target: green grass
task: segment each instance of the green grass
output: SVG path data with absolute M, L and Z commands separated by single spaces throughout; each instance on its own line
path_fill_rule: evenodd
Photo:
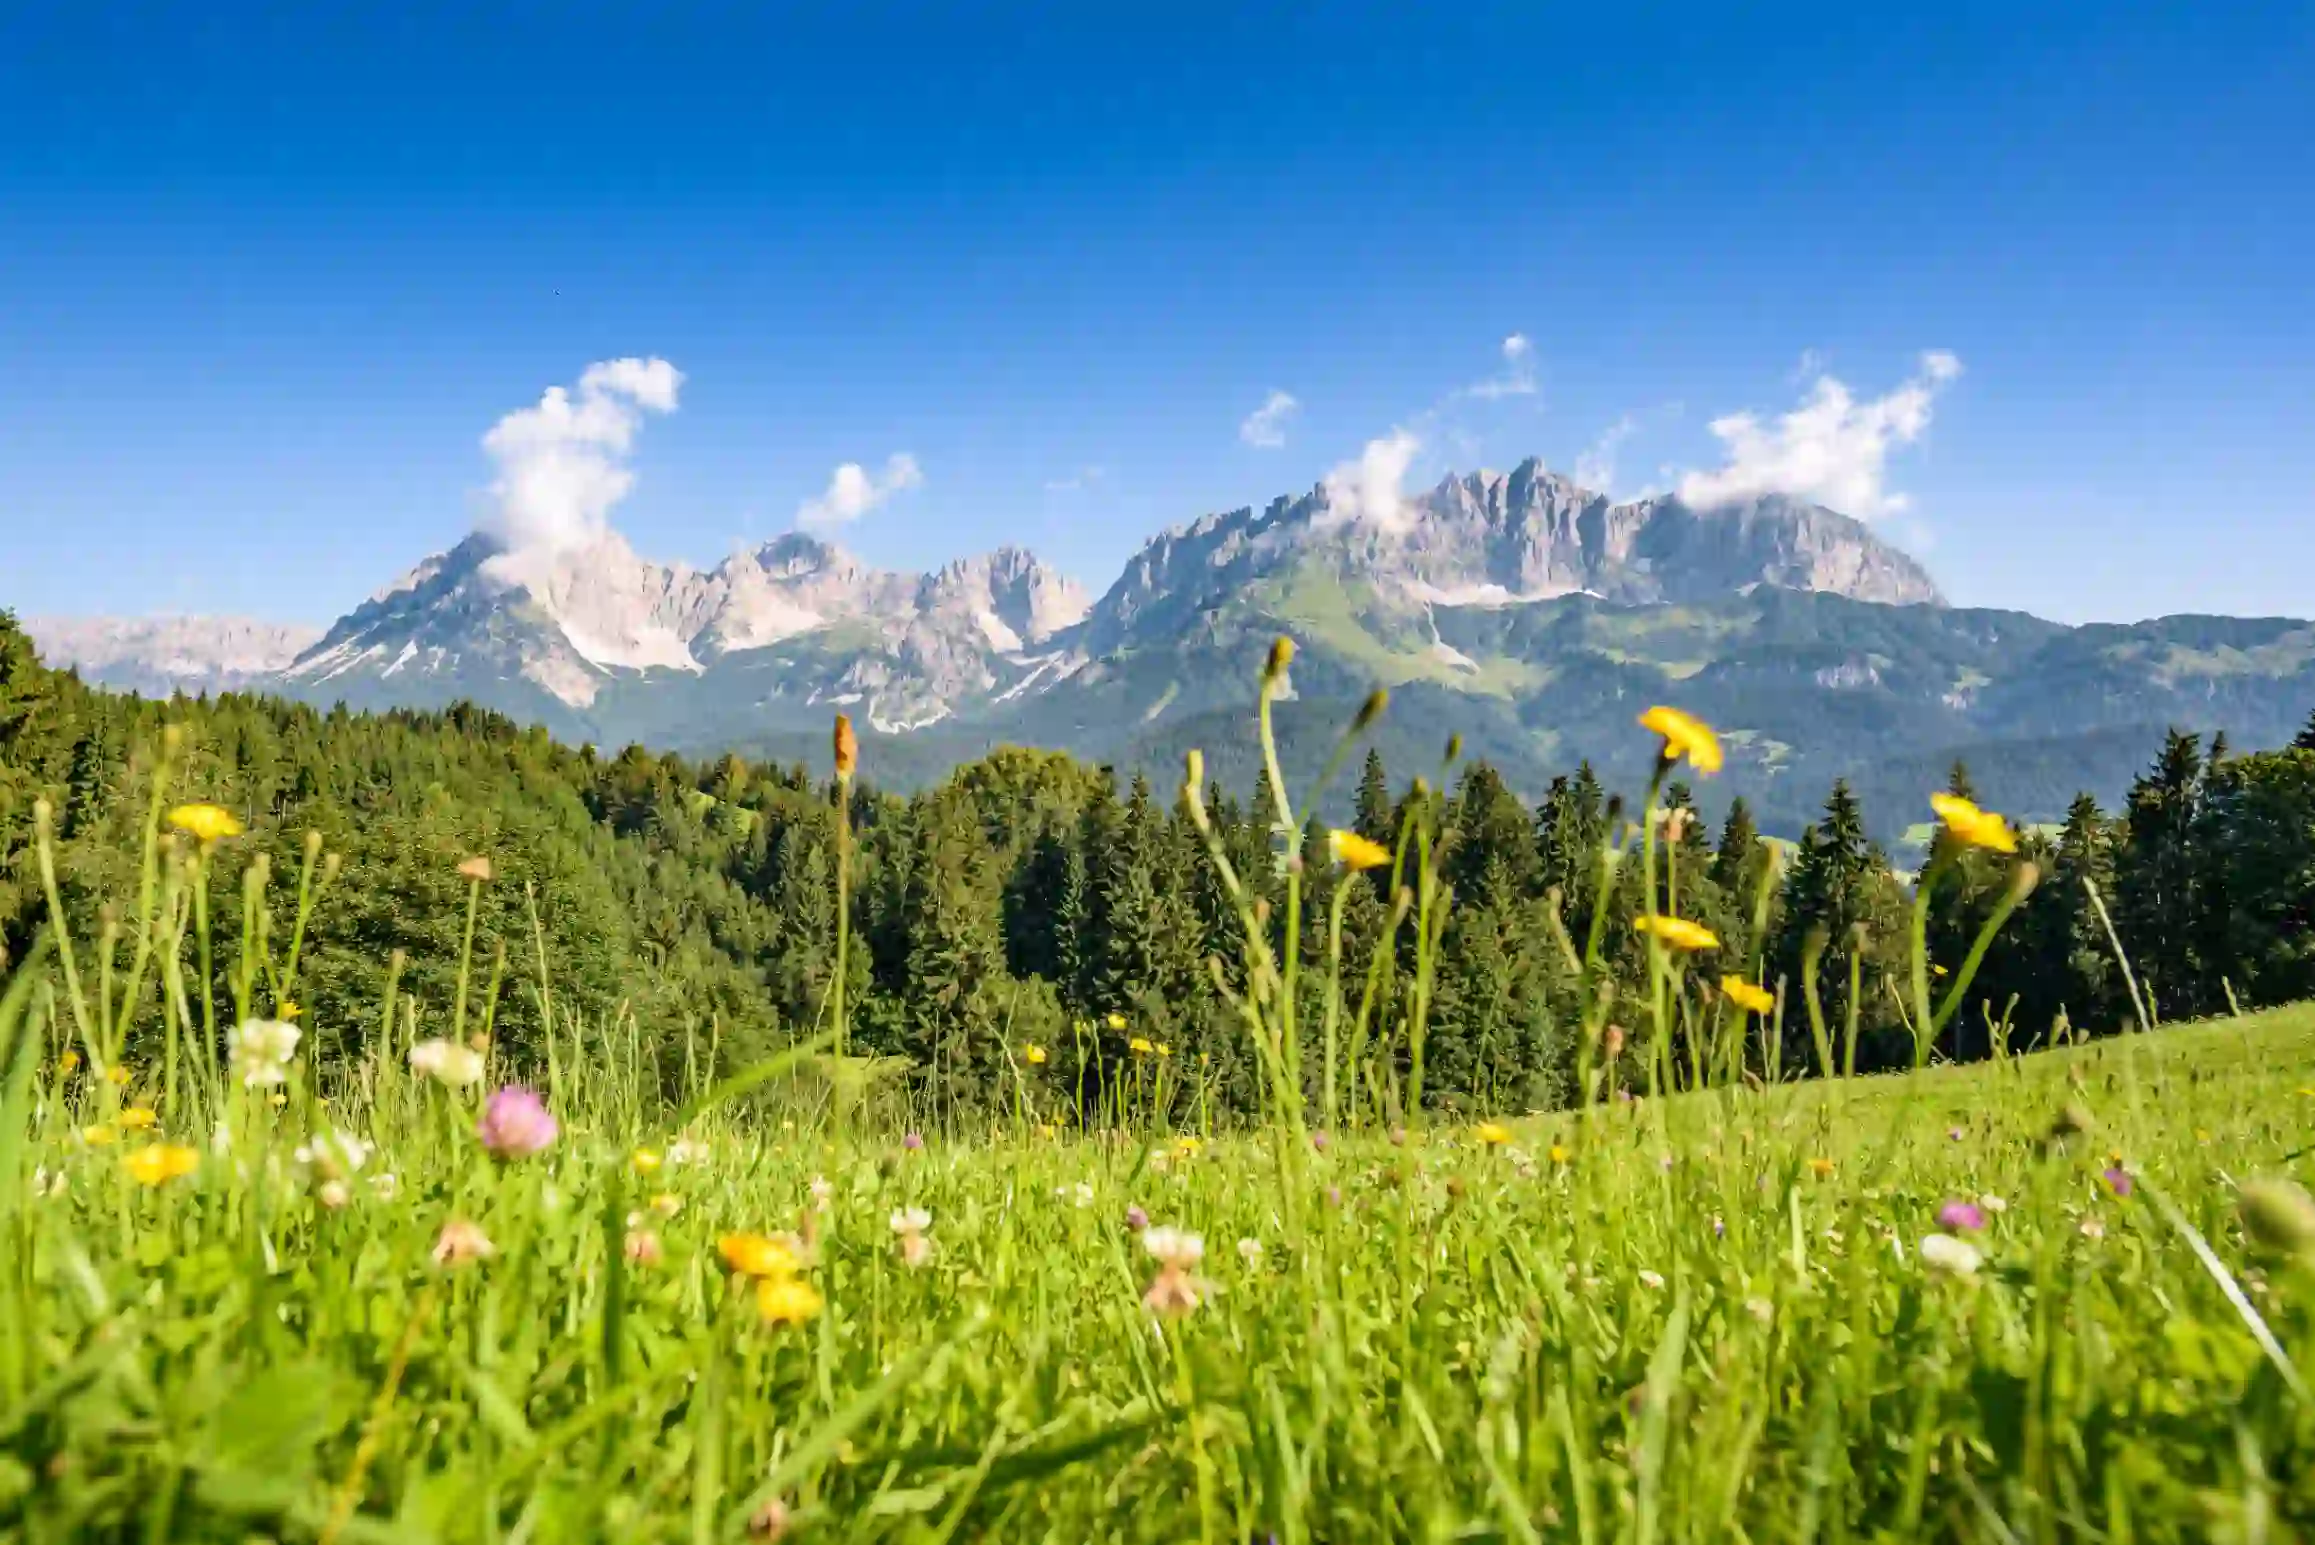
M 1905 1538 L 2255 1537 L 2258 1518 L 2304 1527 L 2315 1504 L 2315 1421 L 2187 1235 L 2194 1230 L 2308 1379 L 2309 1276 L 2259 1268 L 2234 1221 L 2238 1180 L 2308 1171 L 2315 1126 L 2315 1011 L 2299 1009 L 1991 1065 L 1855 1083 L 1726 1090 L 1519 1124 L 1513 1149 L 1446 1128 L 1398 1147 L 1376 1135 L 1288 1153 L 1271 1134 L 1222 1137 L 1156 1168 L 1152 1145 L 1015 1130 L 933 1136 L 921 1151 L 818 1119 L 714 1105 L 688 1129 L 704 1158 L 638 1175 L 633 1149 L 668 1150 L 672 1117 L 618 1055 L 565 1066 L 551 1094 L 566 1130 L 541 1156 L 496 1164 L 472 1137 L 472 1098 L 414 1078 L 397 1057 L 323 1073 L 328 1103 L 241 1101 L 228 1152 L 198 1132 L 199 1172 L 148 1190 L 78 1132 L 150 1092 L 142 1069 L 123 1093 L 44 1058 L 16 1127 L 42 1180 L 10 1206 L 0 1524 L 23 1540 L 325 1538 L 343 1501 L 342 1539 L 736 1540 L 763 1498 L 779 1497 L 797 1538 L 1046 1540 L 1766 1539 L 1837 1533 Z M 827 1306 L 803 1326 L 766 1327 L 717 1262 L 719 1233 L 799 1228 L 819 1176 L 832 1187 L 808 1274 Z M 1203 1236 L 1214 1291 L 1194 1313 L 1161 1321 L 1140 1303 L 1155 1270 L 1126 1222 L 1132 1206 Z M 1975 1276 L 1938 1276 L 1918 1256 L 1943 1201 L 1999 1195 Z M 342 1210 L 321 1206 L 293 1151 L 329 1123 L 377 1143 Z M 478 1222 L 498 1254 L 444 1270 L 428 1254 L 449 1219 Z M 904 1265 L 887 1217 L 904 1206 L 932 1213 L 930 1263 Z M 2053 1147 L 2046 1135 L 2069 1102 L 2093 1113 L 2097 1130 Z M 630 1211 L 660 1244 L 655 1265 L 622 1261 Z M 2101 1175 L 2116 1166 L 2137 1178 L 2125 1199 Z

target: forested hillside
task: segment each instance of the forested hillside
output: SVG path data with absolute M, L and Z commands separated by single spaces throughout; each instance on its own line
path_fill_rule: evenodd
M 677 1048 L 688 1028 L 733 1061 L 811 1029 L 823 1014 L 835 956 L 838 853 L 849 854 L 852 1049 L 902 1059 L 922 1098 L 963 1114 L 1010 1097 L 1009 1047 L 1053 1048 L 1037 1078 L 1081 1081 L 1087 1100 L 1138 1060 L 1203 1065 L 1219 1099 L 1255 1104 L 1243 1033 L 1215 982 L 1238 983 L 1237 917 L 1176 790 L 1032 750 L 1002 749 L 907 797 L 879 792 L 873 742 L 851 795 L 850 842 L 840 845 L 825 755 L 816 768 L 573 748 L 476 708 L 358 715 L 247 695 L 162 703 L 98 692 L 40 665 L 26 637 L 0 613 L 0 954 L 19 960 L 47 914 L 33 842 L 35 800 L 53 804 L 62 902 L 88 938 L 137 891 L 138 850 L 165 725 L 182 726 L 169 798 L 215 801 L 248 827 L 217 854 L 217 930 L 229 941 L 241 924 L 241 874 L 266 862 L 280 928 L 311 831 L 337 866 L 310 926 L 303 1012 L 328 1047 L 372 1035 L 397 960 L 400 991 L 434 1007 L 447 1003 L 469 897 L 460 862 L 481 854 L 496 874 L 481 890 L 478 957 L 503 960 L 497 1021 L 511 1045 L 536 1035 L 542 958 L 558 1005 L 605 1025 L 628 1013 L 646 1043 Z M 2117 812 L 2078 799 L 2061 830 L 2024 837 L 2042 879 L 1994 944 L 1943 1051 L 1978 1056 L 2005 1015 L 2018 1045 L 2044 1038 L 2062 1016 L 2085 1033 L 2120 1027 L 2133 1010 L 2089 896 L 2102 892 L 2154 1011 L 2165 1018 L 2315 995 L 2315 722 L 2292 749 L 2239 757 L 2175 734 Z M 1647 779 L 1652 740 L 1635 727 L 1625 766 L 1569 769 L 1531 806 L 1485 764 L 1389 766 L 1372 750 L 1345 768 L 1357 832 L 1389 846 L 1407 822 L 1434 834 L 1453 899 L 1431 983 L 1427 1094 L 1466 1107 L 1546 1106 L 1565 1097 L 1576 996 L 1569 942 L 1587 938 L 1598 902 L 1601 843 Z M 1716 828 L 1677 812 L 1666 827 L 1679 910 L 1720 937 L 1714 968 L 1796 989 L 1814 937 L 1828 1018 L 1847 1019 L 1854 957 L 1861 1066 L 1910 1058 L 1901 1016 L 1909 894 L 1847 785 L 1835 785 L 1797 847 L 1761 842 L 1741 801 Z M 1337 870 L 1315 831 L 1303 857 L 1327 914 L 1306 931 L 1305 1026 L 1323 1021 L 1330 916 L 1339 916 L 1344 978 L 1357 998 L 1375 954 L 1376 1043 L 1393 1045 L 1412 996 L 1410 928 L 1394 929 L 1388 873 Z M 1223 846 L 1283 928 L 1282 863 L 1266 804 L 1234 776 L 1205 796 Z M 1932 900 L 1927 935 L 1939 968 L 1957 969 L 2010 874 L 1973 855 Z M 1602 930 L 1611 972 L 1638 972 L 1636 874 L 1609 881 Z M 1814 1066 L 1798 1008 L 1784 1016 L 1783 1064 Z M 1928 819 L 1925 786 L 1906 818 Z M 1966 768 L 1938 777 L 1966 792 Z

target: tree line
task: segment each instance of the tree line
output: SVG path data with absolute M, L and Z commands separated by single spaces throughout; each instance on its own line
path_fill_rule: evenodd
M 1051 753 L 1004 748 L 905 798 L 807 766 L 574 747 L 475 707 L 360 714 L 241 694 L 163 703 L 99 692 L 39 663 L 27 638 L 0 612 L 0 963 L 21 959 L 49 912 L 36 857 L 33 804 L 51 807 L 61 901 L 79 936 L 101 938 L 106 911 L 133 896 L 163 726 L 183 728 L 170 797 L 222 804 L 248 828 L 217 855 L 220 889 L 261 859 L 276 877 L 295 874 L 311 831 L 339 866 L 310 926 L 301 1010 L 326 1047 L 352 1052 L 377 1033 L 389 969 L 406 1001 L 438 1013 L 452 993 L 468 903 L 464 858 L 492 860 L 477 931 L 501 1040 L 520 1049 L 552 1011 L 604 1027 L 628 1020 L 672 1068 L 704 1042 L 733 1067 L 824 1026 L 836 970 L 840 865 L 852 943 L 845 960 L 849 1049 L 898 1071 L 920 1103 L 962 1116 L 1007 1108 L 1031 1088 L 1045 1107 L 1096 1108 L 1122 1091 L 1219 1113 L 1257 1109 L 1256 1070 L 1230 997 L 1245 988 L 1241 918 L 1180 795 Z M 1545 1108 L 1569 1099 L 1585 940 L 1612 982 L 1644 980 L 1638 874 L 1602 860 L 1613 833 L 1639 816 L 1588 762 L 1524 800 L 1484 761 L 1400 777 L 1370 750 L 1354 778 L 1349 830 L 1387 848 L 1421 832 L 1452 903 L 1423 971 L 1388 873 L 1339 865 L 1322 829 L 1281 833 L 1260 790 L 1204 789 L 1212 830 L 1279 951 L 1285 948 L 1284 874 L 1299 863 L 1309 893 L 1296 1022 L 1311 1028 L 1371 1003 L 1371 1044 L 1400 1048 L 1408 1015 L 1424 1015 L 1425 1102 L 1460 1110 Z M 2246 755 L 2175 732 L 2117 812 L 2078 797 L 2061 827 L 2023 833 L 2019 858 L 2040 877 L 1994 941 L 1937 1050 L 1949 1058 L 2315 995 L 2315 719 L 2291 748 Z M 1860 1068 L 1907 1065 L 1914 1051 L 1905 1016 L 1910 882 L 1868 832 L 1857 795 L 1837 782 L 1797 844 L 1766 841 L 1741 800 L 1710 828 L 1676 781 L 1662 795 L 1661 849 L 1676 910 L 1720 941 L 1698 967 L 1782 992 L 1749 1053 L 1755 1077 L 1819 1071 L 1797 986 L 1812 967 L 1827 1019 L 1854 1026 Z M 1969 852 L 1931 893 L 1926 941 L 1938 970 L 1956 969 L 2016 878 L 2011 864 Z M 219 1000 L 241 913 L 219 914 Z M 1643 781 L 1650 743 L 1635 729 L 1631 761 Z

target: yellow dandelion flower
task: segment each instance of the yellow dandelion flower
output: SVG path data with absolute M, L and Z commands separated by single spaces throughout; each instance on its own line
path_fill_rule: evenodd
M 1112 1012 L 1107 1017 L 1106 1021 L 1108 1028 L 1114 1031 L 1120 1031 L 1126 1028 L 1127 1022 L 1124 1016 L 1120 1013 Z
M 1030 1066 L 1042 1066 L 1048 1061 L 1048 1053 L 1043 1046 L 1032 1043 L 1024 1047 L 1024 1059 Z
M 222 807 L 213 804 L 197 803 L 177 806 L 168 813 L 168 822 L 174 828 L 184 832 L 206 845 L 241 834 L 244 829 L 240 821 Z
M 78 1053 L 68 1049 L 62 1053 L 58 1060 L 58 1064 L 61 1071 L 68 1074 L 76 1070 L 82 1061 Z
M 824 1306 L 823 1296 L 808 1282 L 793 1276 L 767 1277 L 760 1278 L 756 1285 L 756 1304 L 760 1317 L 769 1325 L 801 1325 L 816 1317 Z
M 1203 1147 L 1202 1139 L 1190 1134 L 1182 1134 L 1175 1139 L 1175 1148 L 1178 1153 L 1186 1157 L 1195 1156 Z
M 735 1233 L 722 1236 L 718 1242 L 718 1253 L 730 1269 L 739 1274 L 763 1280 L 781 1279 L 793 1276 L 800 1264 L 792 1247 L 782 1240 L 756 1234 Z
M 158 1126 L 157 1113 L 148 1107 L 135 1106 L 122 1109 L 117 1119 L 120 1127 L 131 1130 L 146 1130 Z
M 1569 1161 L 1570 1153 L 1568 1149 L 1561 1144 L 1553 1143 L 1547 1151 L 1547 1156 L 1550 1162 L 1556 1165 L 1564 1165 Z
M 1328 842 L 1330 853 L 1335 862 L 1354 872 L 1362 872 L 1388 865 L 1392 860 L 1392 854 L 1387 848 L 1355 832 L 1337 829 L 1329 831 Z
M 1163 1042 L 1156 1042 L 1152 1048 L 1160 1058 L 1169 1058 L 1172 1054 L 1170 1044 Z
M 155 1187 L 193 1173 L 199 1166 L 199 1151 L 183 1145 L 155 1144 L 138 1149 L 123 1158 L 124 1167 L 135 1182 L 145 1187 Z
M 1056 1124 L 1048 1122 L 1039 1124 L 1039 1137 L 1049 1140 L 1057 1138 L 1060 1129 Z
M 1983 810 L 1970 800 L 1948 793 L 1936 793 L 1930 796 L 1931 806 L 1948 833 L 1963 844 L 2004 853 L 2015 853 L 2018 849 L 2016 835 L 2004 818 L 1993 812 Z
M 280 1001 L 276 1008 L 275 1018 L 287 1021 L 296 1019 L 301 1013 L 301 1006 L 293 1000 L 284 999 Z
M 1690 952 L 1718 948 L 1720 941 L 1711 931 L 1692 921 L 1672 916 L 1650 914 L 1634 919 L 1635 931 L 1654 936 L 1670 947 Z
M 1659 705 L 1651 708 L 1639 718 L 1640 725 L 1663 738 L 1661 757 L 1668 764 L 1686 759 L 1699 773 L 1708 775 L 1719 771 L 1723 765 L 1723 752 L 1717 737 L 1711 728 L 1691 715 L 1674 708 Z
M 664 1156 L 658 1151 L 647 1148 L 637 1148 L 631 1155 L 631 1165 L 637 1172 L 647 1174 L 657 1172 L 664 1165 Z
M 117 1140 L 117 1130 L 110 1124 L 98 1124 L 82 1128 L 80 1138 L 84 1145 L 95 1147 L 110 1145 Z
M 1513 1135 L 1509 1128 L 1501 1124 L 1490 1122 L 1483 1122 L 1474 1127 L 1474 1137 L 1482 1144 L 1489 1146 L 1502 1146 L 1511 1142 Z
M 1813 1157 L 1808 1162 L 1809 1169 L 1819 1178 L 1829 1178 L 1835 1173 L 1836 1167 L 1832 1159 L 1821 1157 Z
M 1136 1036 L 1129 1041 L 1129 1051 L 1137 1055 L 1148 1054 L 1153 1050 L 1152 1043 L 1146 1039 Z
M 1773 1011 L 1775 1004 L 1774 995 L 1763 987 L 1735 975 L 1724 975 L 1720 982 L 1722 993 L 1740 1008 L 1751 1013 L 1765 1015 Z
M 107 1082 L 116 1087 L 125 1087 L 130 1081 L 132 1075 L 128 1067 L 117 1065 L 107 1069 L 104 1076 Z

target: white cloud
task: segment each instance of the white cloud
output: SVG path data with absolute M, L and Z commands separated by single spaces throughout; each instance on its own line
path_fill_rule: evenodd
M 1748 410 L 1712 420 L 1709 427 L 1728 451 L 1727 465 L 1714 472 L 1688 472 L 1679 483 L 1679 495 L 1690 504 L 1705 508 L 1774 492 L 1805 498 L 1865 520 L 1904 510 L 1906 497 L 1885 489 L 1886 463 L 1893 450 L 1916 442 L 1929 426 L 1936 394 L 1962 372 L 1961 361 L 1948 351 L 1928 351 L 1920 357 L 1918 373 L 1881 397 L 1858 402 L 1845 384 L 1829 375 L 1819 375 L 1798 407 L 1766 423 Z
M 1285 443 L 1284 422 L 1299 409 L 1300 404 L 1294 396 L 1282 390 L 1272 390 L 1263 404 L 1246 417 L 1240 427 L 1239 436 L 1244 443 L 1257 448 L 1272 449 L 1283 447 Z
M 1415 518 L 1403 491 L 1404 478 L 1422 444 L 1416 435 L 1403 428 L 1368 443 L 1359 457 L 1335 467 L 1322 481 L 1328 507 L 1317 523 L 1328 526 L 1358 522 L 1384 532 L 1404 531 Z
M 673 412 L 683 376 L 665 359 L 625 358 L 593 364 L 582 374 L 575 394 L 561 386 L 548 388 L 536 406 L 510 412 L 485 435 L 482 445 L 499 470 L 490 488 L 491 506 L 480 525 L 503 549 L 490 560 L 489 571 L 513 583 L 536 577 L 560 554 L 589 543 L 608 532 L 610 511 L 631 491 L 635 478 L 626 462 L 645 411 Z
M 1098 465 L 1089 465 L 1066 477 L 1048 480 L 1043 484 L 1046 491 L 1052 493 L 1082 492 L 1106 478 L 1106 469 Z
M 1477 398 L 1491 400 L 1505 397 L 1534 395 L 1538 390 L 1533 343 L 1525 334 L 1515 332 L 1507 337 L 1501 346 L 1504 368 L 1502 373 L 1466 388 L 1465 394 Z
M 923 474 L 914 456 L 903 451 L 888 458 L 880 475 L 871 472 L 858 463 L 845 463 L 836 468 L 823 495 L 798 506 L 797 522 L 800 527 L 833 527 L 853 522 L 902 491 L 923 486 Z
M 1583 488 L 1600 493 L 1610 493 L 1616 477 L 1616 459 L 1618 447 L 1638 429 L 1637 420 L 1627 414 L 1605 428 L 1596 440 L 1577 459 L 1573 473 L 1574 481 Z

